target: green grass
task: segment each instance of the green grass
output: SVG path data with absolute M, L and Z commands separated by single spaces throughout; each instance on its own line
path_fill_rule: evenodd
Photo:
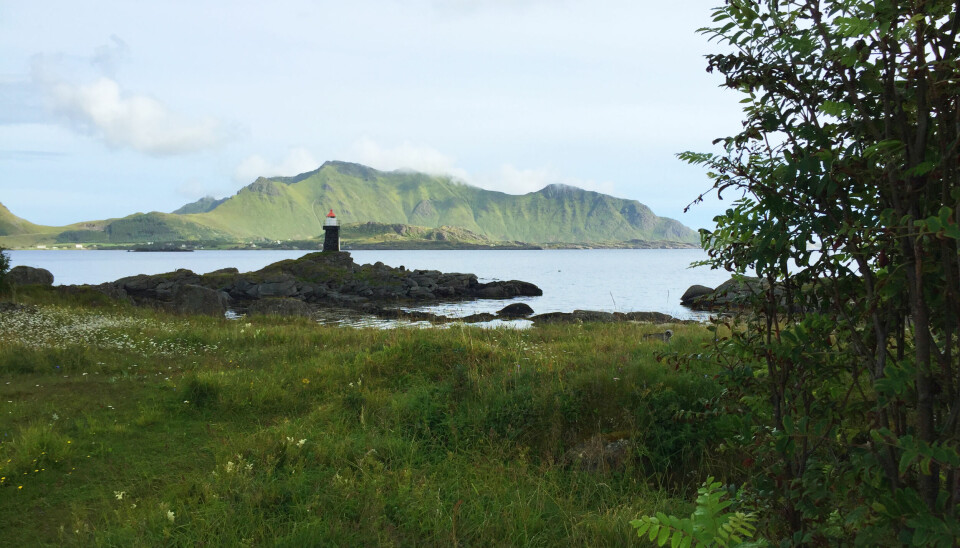
M 689 494 L 715 467 L 708 455 L 722 425 L 676 420 L 679 410 L 698 410 L 718 389 L 702 372 L 677 372 L 655 359 L 658 351 L 695 352 L 710 335 L 702 326 L 678 325 L 670 346 L 641 340 L 654 326 L 634 324 L 552 326 L 521 331 L 467 327 L 380 330 L 325 327 L 303 320 L 258 317 L 250 321 L 168 316 L 112 305 L 53 304 L 60 299 L 39 293 L 21 293 L 17 299 L 44 304 L 0 315 L 0 516 L 0 545 L 167 545 L 600 546 L 638 543 L 628 521 L 652 512 L 689 513 Z M 616 467 L 587 467 L 569 459 L 570 449 L 597 435 L 631 439 L 629 457 Z

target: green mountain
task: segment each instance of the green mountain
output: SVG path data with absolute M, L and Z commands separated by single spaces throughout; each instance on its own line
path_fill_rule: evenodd
M 361 165 L 342 162 L 327 162 L 317 170 L 293 177 L 261 178 L 206 212 L 181 215 L 192 222 L 244 238 L 285 239 L 302 239 L 319 236 L 326 212 L 332 208 L 343 223 L 370 222 L 411 225 L 435 228 L 446 226 L 460 227 L 495 241 L 520 241 L 532 243 L 598 243 L 634 240 L 653 240 L 698 243 L 697 233 L 674 220 L 659 217 L 643 204 L 569 186 L 551 185 L 539 191 L 520 196 L 485 190 L 458 182 L 450 178 L 403 171 L 383 172 Z
M 629 243 L 632 247 L 655 241 L 667 246 L 699 243 L 697 233 L 672 219 L 658 217 L 642 203 L 562 185 L 550 185 L 539 191 L 519 196 L 481 189 L 444 177 L 408 171 L 383 172 L 362 165 L 329 161 L 317 170 L 292 177 L 260 178 L 226 199 L 207 197 L 184 206 L 171 213 L 138 213 L 121 218 L 87 222 L 61 227 L 35 225 L 17 217 L 0 204 L 0 245 L 11 247 L 56 244 L 114 244 L 176 242 L 202 242 L 207 245 L 243 242 L 268 242 L 299 241 L 320 238 L 326 213 L 333 209 L 344 226 L 343 238 L 364 246 L 386 241 L 399 247 L 424 241 L 443 246 L 480 246 L 537 244 L 610 245 Z
M 211 196 L 206 196 L 194 202 L 187 204 L 172 212 L 174 214 L 204 213 L 215 208 L 228 199 L 229 198 L 216 199 Z
M 12 213 L 0 202 L 0 236 L 14 236 L 41 232 L 43 227 L 36 225 L 16 216 Z

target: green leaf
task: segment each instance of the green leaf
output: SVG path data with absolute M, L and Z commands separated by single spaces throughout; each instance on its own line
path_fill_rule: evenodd
M 656 523 L 652 523 L 648 531 L 648 536 L 650 541 L 654 541 L 660 531 L 661 525 Z
M 671 529 L 667 527 L 662 527 L 658 536 L 657 541 L 658 546 L 664 546 L 670 538 Z

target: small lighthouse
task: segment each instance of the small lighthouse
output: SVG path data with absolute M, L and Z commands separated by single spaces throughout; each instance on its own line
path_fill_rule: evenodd
M 324 239 L 323 252 L 340 252 L 339 227 L 340 229 L 339 222 L 331 208 L 326 217 L 323 228 L 325 235 Z

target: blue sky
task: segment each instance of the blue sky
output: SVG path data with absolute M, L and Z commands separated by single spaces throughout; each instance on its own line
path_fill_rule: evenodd
M 364 0 L 333 2 L 299 0 L 216 2 L 0 1 L 0 162 L 0 201 L 14 213 L 36 223 L 57 225 L 155 210 L 169 211 L 205 195 L 226 196 L 262 175 L 292 175 L 314 169 L 327 160 L 355 161 L 386 170 L 405 168 L 452 175 L 480 187 L 521 195 L 558 182 L 641 201 L 658 213 L 694 227 L 707 227 L 725 204 L 712 199 L 684 214 L 683 208 L 710 185 L 702 170 L 681 163 L 673 155 L 684 150 L 710 151 L 712 139 L 737 132 L 740 116 L 736 94 L 719 89 L 719 76 L 706 74 L 703 55 L 717 48 L 695 30 L 709 23 L 710 8 L 720 0 L 682 2 L 527 0 Z

